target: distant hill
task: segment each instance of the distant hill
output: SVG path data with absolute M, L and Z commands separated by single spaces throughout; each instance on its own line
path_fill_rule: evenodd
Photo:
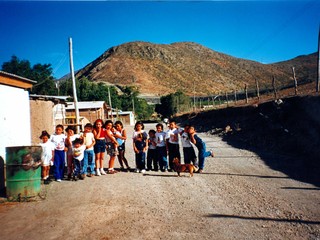
M 261 87 L 271 85 L 272 78 L 274 75 L 278 85 L 284 85 L 292 83 L 293 76 L 291 67 L 294 66 L 298 81 L 308 81 L 316 79 L 316 64 L 317 62 L 316 53 L 298 57 L 288 61 L 271 64 L 263 64 L 258 62 L 237 58 L 221 53 L 217 52 L 198 44 L 191 42 L 182 42 L 170 44 L 156 44 L 145 42 L 130 42 L 109 49 L 95 60 L 76 73 L 77 78 L 85 77 L 92 81 L 99 82 L 105 82 L 114 85 L 122 86 L 127 85 L 133 85 L 137 86 L 141 94 L 147 96 L 159 96 L 174 92 L 181 90 L 188 95 L 206 95 L 214 93 L 237 90 L 242 90 L 247 83 L 251 89 L 255 87 L 255 79 L 258 79 Z

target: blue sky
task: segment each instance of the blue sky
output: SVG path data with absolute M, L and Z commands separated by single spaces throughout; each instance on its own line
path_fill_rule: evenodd
M 81 68 L 97 58 L 110 47 L 133 41 L 142 41 L 165 44 L 183 41 L 193 41 L 211 49 L 237 57 L 257 61 L 263 63 L 270 63 L 287 60 L 300 55 L 309 54 L 317 51 L 320 16 L 320 1 L 286 1 L 281 1 L 133 1 L 55 1 L 0 1 L 0 66 L 5 62 L 10 61 L 12 55 L 16 55 L 19 59 L 29 60 L 32 65 L 39 63 L 52 65 L 54 76 L 59 78 L 70 72 L 69 65 L 68 40 L 70 36 L 73 40 L 74 66 L 76 70 Z

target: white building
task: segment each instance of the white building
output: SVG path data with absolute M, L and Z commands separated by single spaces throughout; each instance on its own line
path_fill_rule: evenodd
M 31 144 L 30 110 L 29 95 L 27 89 L 31 88 L 35 81 L 12 74 L 0 71 L 0 130 L 1 134 L 0 141 L 0 157 L 5 161 L 6 156 L 5 149 L 6 147 L 17 146 L 27 146 Z

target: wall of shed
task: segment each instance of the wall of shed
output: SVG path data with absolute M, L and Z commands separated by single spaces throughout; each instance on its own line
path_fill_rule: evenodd
M 39 136 L 40 136 L 42 131 L 45 130 L 51 135 L 54 131 L 55 126 L 54 125 L 53 108 L 54 104 L 52 101 L 38 100 L 30 100 L 31 120 L 31 140 L 32 144 L 39 144 L 40 141 Z

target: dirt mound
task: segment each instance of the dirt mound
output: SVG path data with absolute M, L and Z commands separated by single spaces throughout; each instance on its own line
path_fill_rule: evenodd
M 320 186 L 320 179 L 318 174 L 320 167 L 319 161 L 320 157 L 319 149 L 320 143 L 319 132 L 320 134 L 320 99 L 318 96 L 314 97 L 297 97 L 285 98 L 277 102 L 269 102 L 254 106 L 240 107 L 234 107 L 182 116 L 178 121 L 184 123 L 189 123 L 195 125 L 200 132 L 208 132 L 212 134 L 222 134 L 224 141 L 233 146 L 250 150 L 255 152 L 272 168 L 284 172 L 293 178 L 315 184 Z

